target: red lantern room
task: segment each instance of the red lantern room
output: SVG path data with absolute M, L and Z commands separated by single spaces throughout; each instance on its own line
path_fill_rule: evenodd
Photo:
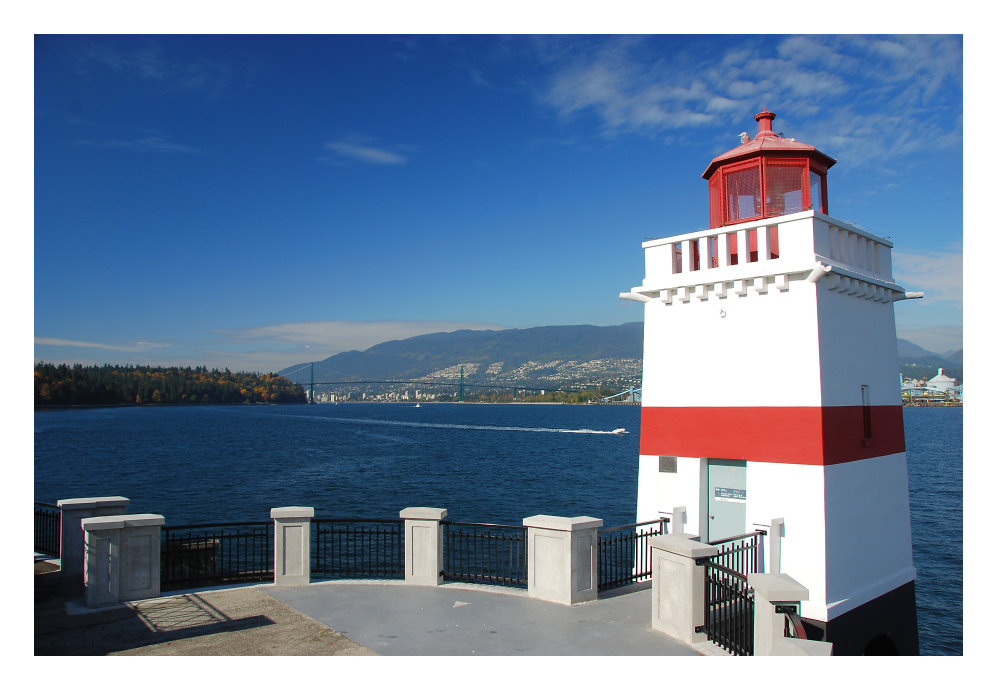
M 702 176 L 709 182 L 710 228 L 718 227 L 812 209 L 824 214 L 828 214 L 826 172 L 836 161 L 813 147 L 775 133 L 772 129 L 772 122 L 777 115 L 764 109 L 755 116 L 759 129 L 753 140 L 745 132 L 741 136 L 741 145 L 713 159 Z

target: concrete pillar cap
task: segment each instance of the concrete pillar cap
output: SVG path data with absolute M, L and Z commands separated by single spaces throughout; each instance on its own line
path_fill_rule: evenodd
M 108 529 L 119 529 L 127 527 L 139 527 L 160 526 L 166 523 L 164 516 L 159 514 L 133 514 L 131 515 L 118 515 L 83 518 L 81 522 L 82 528 L 87 531 L 92 531 Z
M 160 526 L 165 524 L 165 517 L 160 514 L 148 514 L 133 514 L 123 516 L 124 524 L 125 527 L 141 527 Z
M 272 519 L 310 519 L 314 518 L 314 507 L 290 506 L 271 508 L 270 515 Z
M 658 535 L 651 537 L 648 542 L 651 548 L 657 548 L 671 553 L 689 558 L 709 557 L 718 554 L 718 547 L 700 542 L 695 535 L 677 533 L 673 534 Z
M 84 518 L 80 521 L 83 531 L 92 531 L 112 529 L 121 529 L 124 525 L 123 516 L 117 515 L 112 516 L 105 516 Z
M 546 515 L 541 514 L 524 518 L 523 523 L 524 527 L 529 527 L 571 532 L 585 529 L 598 528 L 603 526 L 603 520 L 587 516 L 581 516 L 569 518 L 565 517 Z
M 799 602 L 808 600 L 809 596 L 808 589 L 785 573 L 752 573 L 747 575 L 749 584 L 755 591 L 757 596 L 773 603 L 778 602 Z
M 97 507 L 110 507 L 129 504 L 130 499 L 122 496 L 108 496 L 106 497 L 95 497 L 81 498 L 61 499 L 57 501 L 56 505 L 61 509 L 89 509 Z
M 433 520 L 442 521 L 447 515 L 447 509 L 428 507 L 409 507 L 400 511 L 399 517 L 403 519 L 414 519 Z

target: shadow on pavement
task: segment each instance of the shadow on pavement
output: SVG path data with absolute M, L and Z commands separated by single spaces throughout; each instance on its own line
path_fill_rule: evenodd
M 88 609 L 84 606 L 82 585 L 68 585 L 60 580 L 59 572 L 49 563 L 35 562 L 35 603 L 34 655 L 104 655 L 146 646 L 218 633 L 245 630 L 274 625 L 274 621 L 266 616 L 258 615 L 236 618 L 229 617 L 198 594 L 192 594 L 99 609 Z

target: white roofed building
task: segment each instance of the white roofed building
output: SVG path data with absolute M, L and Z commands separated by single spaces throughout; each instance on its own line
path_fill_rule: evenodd
M 956 387 L 956 379 L 944 375 L 942 368 L 939 368 L 936 376 L 927 381 L 926 388 L 933 391 L 946 392 Z

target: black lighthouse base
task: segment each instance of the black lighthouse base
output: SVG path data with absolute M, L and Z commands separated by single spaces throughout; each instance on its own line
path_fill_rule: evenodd
M 804 625 L 809 639 L 833 642 L 833 656 L 858 655 L 918 655 L 919 651 L 914 582 L 912 581 L 827 622 L 804 619 Z

